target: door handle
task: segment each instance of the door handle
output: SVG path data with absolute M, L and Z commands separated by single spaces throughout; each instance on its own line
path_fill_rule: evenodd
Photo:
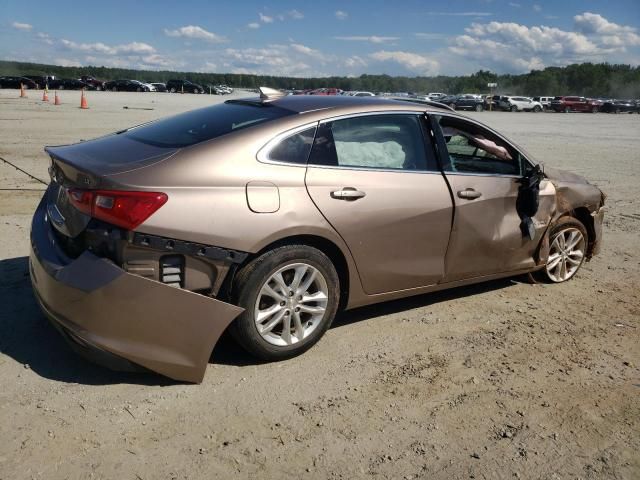
M 467 188 L 467 189 L 460 191 L 456 192 L 459 198 L 472 200 L 481 197 L 482 193 L 478 192 L 471 188 Z
M 358 190 L 352 187 L 345 187 L 341 189 L 331 192 L 331 197 L 335 199 L 346 200 L 356 200 L 366 196 L 366 193 Z

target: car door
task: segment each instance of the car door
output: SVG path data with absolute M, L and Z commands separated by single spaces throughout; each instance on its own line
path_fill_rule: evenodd
M 475 122 L 452 115 L 442 114 L 430 118 L 438 145 L 444 172 L 452 192 L 455 205 L 454 219 L 450 242 L 446 255 L 444 282 L 448 282 L 504 272 L 514 271 L 535 266 L 534 255 L 545 231 L 550 222 L 555 203 L 555 189 L 551 182 L 545 181 L 541 184 L 540 205 L 536 214 L 531 220 L 533 239 L 529 235 L 529 230 L 517 208 L 522 175 L 525 169 L 532 167 L 521 153 L 496 133 Z
M 332 119 L 320 123 L 307 166 L 306 183 L 309 194 L 320 211 L 347 244 L 354 259 L 364 290 L 368 294 L 376 294 L 437 284 L 444 276 L 444 262 L 451 227 L 453 208 L 451 197 L 443 175 L 439 172 L 433 148 L 424 132 L 425 118 L 421 112 L 362 115 Z

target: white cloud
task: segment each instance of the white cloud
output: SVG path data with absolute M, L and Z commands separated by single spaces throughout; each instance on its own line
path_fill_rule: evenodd
M 403 66 L 407 69 L 415 73 L 422 75 L 432 75 L 438 72 L 439 66 L 438 61 L 425 56 L 410 52 L 398 51 L 385 51 L 384 50 L 370 54 L 369 57 L 376 61 L 385 62 L 392 62 L 397 63 Z
M 99 53 L 108 55 L 129 54 L 150 54 L 155 52 L 155 48 L 148 44 L 140 42 L 133 42 L 126 44 L 113 46 L 107 45 L 101 42 L 89 43 L 78 43 L 65 39 L 61 39 L 60 42 L 65 48 L 88 53 Z
M 253 29 L 258 29 L 260 28 L 260 24 L 256 22 L 252 22 L 247 25 L 248 28 Z
M 346 20 L 348 17 L 349 16 L 347 12 L 341 10 L 337 10 L 336 12 L 335 10 L 335 17 L 339 20 Z
M 428 11 L 423 13 L 430 16 L 461 16 L 466 17 L 464 16 L 480 17 L 491 16 L 494 14 L 490 12 L 478 12 L 474 11 L 460 12 L 448 12 Z
M 146 64 L 151 65 L 157 66 L 168 67 L 172 65 L 171 61 L 163 56 L 158 54 L 152 54 L 141 58 Z
M 31 24 L 18 22 L 12 22 L 12 27 L 18 30 L 25 31 L 30 31 L 34 28 Z
M 596 38 L 605 45 L 624 49 L 628 46 L 636 46 L 640 45 L 640 35 L 637 34 L 637 29 L 629 26 L 623 26 L 609 21 L 601 15 L 589 12 L 586 12 L 580 15 L 576 15 L 574 19 L 577 30 L 588 36 L 592 36 Z
M 261 22 L 268 24 L 273 23 L 274 19 L 273 17 L 262 14 L 264 13 L 259 13 L 259 17 Z
M 533 6 L 532 7 L 535 12 L 540 12 L 542 11 L 542 7 L 541 6 L 537 4 L 533 4 Z
M 311 48 L 301 44 L 292 43 L 290 46 L 291 49 L 296 52 L 310 57 L 322 62 L 325 62 L 329 59 L 326 55 L 318 50 Z
M 40 39 L 45 43 L 49 45 L 53 45 L 54 43 L 52 39 L 50 38 L 49 34 L 42 32 L 38 32 L 37 31 L 36 36 Z
M 367 66 L 367 62 L 359 56 L 355 55 L 345 59 L 344 64 L 346 67 L 351 69 L 356 68 L 363 68 Z
M 628 47 L 640 45 L 640 38 L 633 27 L 619 25 L 609 21 L 600 15 L 587 12 L 574 17 L 577 31 L 569 31 L 547 26 L 527 26 L 511 22 L 474 23 L 465 30 L 465 34 L 455 37 L 451 43 L 449 51 L 466 59 L 481 68 L 518 73 L 553 65 L 563 66 L 571 63 L 612 61 L 611 55 L 625 51 Z
M 383 36 L 337 36 L 332 38 L 337 40 L 348 41 L 362 41 L 377 44 L 385 43 L 394 41 L 399 40 L 399 37 Z
M 199 26 L 191 25 L 187 25 L 174 30 L 164 29 L 165 35 L 172 37 L 188 38 L 193 39 L 205 40 L 212 43 L 223 43 L 228 40 L 223 36 L 218 35 L 212 32 L 210 32 Z
M 508 5 L 515 8 L 520 8 L 522 4 L 514 2 L 509 2 Z
M 415 32 L 414 35 L 417 38 L 424 40 L 440 40 L 447 39 L 448 35 L 440 33 Z
M 292 19 L 299 20 L 304 18 L 304 14 L 301 12 L 295 9 L 294 9 L 287 12 L 288 16 L 292 18 Z

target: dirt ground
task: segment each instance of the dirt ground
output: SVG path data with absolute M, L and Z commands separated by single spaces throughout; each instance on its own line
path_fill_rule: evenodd
M 158 376 L 109 372 L 74 355 L 40 313 L 32 296 L 27 267 L 29 220 L 44 187 L 0 161 L 0 479 L 130 479 L 271 478 L 350 479 L 356 478 L 431 479 L 640 479 L 640 309 L 640 115 L 497 113 L 484 112 L 473 116 L 502 131 L 551 166 L 569 169 L 588 177 L 608 193 L 604 250 L 571 281 L 561 285 L 533 285 L 510 279 L 344 312 L 318 345 L 299 358 L 272 364 L 257 363 L 227 337 L 216 347 L 202 385 L 174 384 Z M 79 92 L 62 92 L 62 106 L 43 104 L 35 91 L 27 99 L 18 99 L 15 91 L 0 90 L 0 156 L 40 178 L 47 179 L 47 159 L 42 146 L 86 139 L 149 120 L 222 100 L 216 96 L 90 92 L 88 110 L 79 110 Z

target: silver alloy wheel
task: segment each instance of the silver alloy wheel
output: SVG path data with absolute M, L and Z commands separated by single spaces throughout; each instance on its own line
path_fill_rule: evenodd
M 554 282 L 562 282 L 570 279 L 577 271 L 581 265 L 584 258 L 585 248 L 585 239 L 581 231 L 575 228 L 571 227 L 562 230 L 556 234 L 551 244 L 549 255 L 546 266 L 546 271 L 549 278 Z
M 326 280 L 320 271 L 311 265 L 303 263 L 293 263 L 280 268 L 264 283 L 257 296 L 254 312 L 254 319 L 258 332 L 264 340 L 273 345 L 280 346 L 288 346 L 299 342 L 308 337 L 321 323 L 326 311 L 328 300 L 328 288 Z

